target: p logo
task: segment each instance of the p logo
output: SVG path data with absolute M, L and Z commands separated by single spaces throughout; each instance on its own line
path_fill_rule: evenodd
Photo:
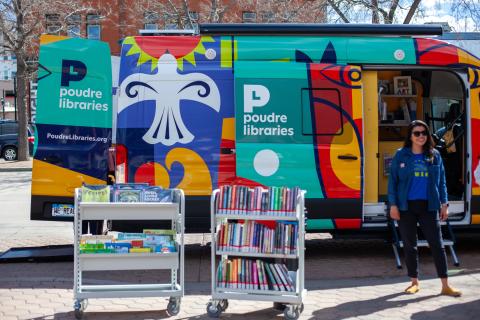
M 244 112 L 249 113 L 253 112 L 253 107 L 262 107 L 267 104 L 270 98 L 270 94 L 268 89 L 262 85 L 244 85 Z
M 69 86 L 69 81 L 81 81 L 85 76 L 87 72 L 87 67 L 83 62 L 75 60 L 62 60 L 62 69 L 61 82 L 61 86 Z

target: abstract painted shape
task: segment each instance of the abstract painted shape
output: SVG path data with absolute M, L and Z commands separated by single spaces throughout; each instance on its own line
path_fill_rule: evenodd
M 455 47 L 445 42 L 437 40 L 431 39 L 422 38 L 414 39 L 415 43 L 417 59 L 417 63 L 421 65 L 442 65 L 444 66 L 455 65 L 459 63 L 458 49 Z
M 360 68 L 351 66 L 340 66 L 325 64 L 310 64 L 310 87 L 322 89 L 312 90 L 311 105 L 312 127 L 316 135 L 313 136 L 318 168 L 318 177 L 322 184 L 324 193 L 327 198 L 352 198 L 357 199 L 362 197 L 362 188 L 363 182 L 362 175 L 363 159 L 361 113 L 357 110 L 361 104 L 361 95 L 355 94 L 356 91 L 361 90 L 361 73 Z M 350 169 L 349 175 L 345 175 L 342 171 L 348 165 Z M 340 156 L 348 156 L 346 160 L 338 158 Z
M 278 155 L 275 151 L 268 149 L 264 149 L 257 152 L 254 158 L 253 165 L 255 170 L 259 175 L 267 177 L 272 175 L 276 173 L 278 169 L 280 164 L 280 160 Z
M 171 170 L 174 163 L 178 163 L 183 166 L 184 172 L 183 178 L 179 184 L 175 187 L 185 190 L 186 195 L 198 195 L 211 194 L 212 190 L 212 179 L 208 167 L 202 158 L 195 152 L 189 149 L 183 148 L 175 148 L 168 153 L 165 160 L 166 169 Z
M 144 141 L 150 144 L 160 143 L 166 146 L 171 146 L 177 143 L 186 144 L 191 142 L 194 138 L 193 134 L 188 130 L 183 121 L 180 111 L 180 100 L 189 100 L 201 103 L 213 109 L 218 112 L 220 111 L 220 94 L 217 86 L 211 78 L 203 74 L 199 73 L 179 74 L 177 71 L 177 64 L 173 55 L 169 54 L 164 54 L 159 60 L 157 71 L 155 74 L 148 74 L 134 73 L 130 75 L 122 82 L 121 87 L 123 92 L 120 96 L 118 110 L 119 113 L 126 108 L 140 101 L 155 101 L 156 105 L 155 115 L 152 123 L 150 127 L 143 137 Z
M 200 156 L 193 151 L 185 148 L 176 148 L 168 152 L 165 161 L 165 166 L 159 163 L 153 162 L 149 162 L 141 165 L 137 170 L 135 174 L 135 183 L 147 183 L 165 188 L 176 188 L 183 189 L 187 195 L 204 195 L 206 191 L 212 193 L 212 181 L 208 167 Z M 176 185 L 171 185 L 170 173 L 174 164 L 182 165 L 184 174 L 181 181 Z

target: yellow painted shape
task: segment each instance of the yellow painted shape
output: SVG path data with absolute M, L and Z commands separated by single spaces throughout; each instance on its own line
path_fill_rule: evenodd
M 223 37 L 220 42 L 221 58 L 221 67 L 224 68 L 232 68 L 233 65 L 232 60 L 232 42 L 229 37 L 228 39 Z
M 352 89 L 352 116 L 354 120 L 363 118 L 362 117 L 363 112 L 362 107 L 363 100 L 362 97 L 362 89 Z M 362 79 L 358 80 L 360 81 L 352 81 L 352 85 L 355 86 L 362 86 Z M 360 67 L 352 66 L 351 69 L 353 71 L 357 71 L 360 73 L 362 72 Z
M 75 188 L 81 187 L 82 183 L 91 184 L 105 184 L 105 181 L 83 174 L 38 160 L 33 160 L 32 177 L 32 195 L 53 196 L 63 196 L 68 197 L 73 196 Z
M 238 60 L 238 43 L 235 39 L 234 41 L 234 59 L 235 61 Z
M 69 39 L 69 37 L 65 36 L 50 35 L 46 34 L 42 34 L 40 37 L 40 45 L 42 45 L 59 41 L 67 39 Z
M 480 187 L 473 187 L 472 190 L 472 195 L 477 196 L 479 196 L 480 194 Z
M 480 214 L 472 214 L 472 223 L 470 224 L 480 224 Z
M 235 119 L 233 118 L 225 118 L 223 119 L 222 130 L 222 139 L 235 141 Z
M 361 178 L 361 174 L 360 169 L 361 165 L 360 156 L 360 150 L 353 128 L 350 123 L 345 123 L 343 127 L 343 134 L 335 137 L 332 142 L 330 152 L 330 159 L 332 166 L 332 170 L 340 181 L 350 188 L 356 190 L 360 190 Z M 357 160 L 342 160 L 338 159 L 338 155 L 345 155 L 345 154 L 357 156 Z M 345 137 L 352 137 L 345 142 Z
M 480 119 L 480 88 L 474 88 L 476 89 L 471 89 L 470 100 L 470 107 L 471 111 L 470 113 L 472 118 L 475 119 Z
M 363 131 L 364 159 L 364 201 L 367 203 L 373 203 L 378 202 L 378 160 L 377 156 L 378 150 L 378 136 L 379 132 L 378 121 L 378 112 L 377 73 L 376 71 L 362 71 L 363 93 L 363 113 L 364 127 Z
M 480 66 L 480 59 L 476 58 L 478 57 L 473 56 L 467 52 L 459 48 L 457 50 L 459 59 L 459 63 L 464 64 L 470 64 L 476 66 Z
M 160 164 L 158 163 L 154 163 L 155 183 L 156 186 L 160 186 L 164 188 L 170 188 L 170 179 L 168 171 Z
M 212 184 L 210 172 L 203 159 L 196 153 L 190 149 L 182 148 L 175 148 L 168 153 L 166 157 L 165 163 L 168 170 L 171 170 L 173 163 L 178 162 L 184 167 L 184 175 L 182 181 L 175 187 L 178 188 L 183 189 L 186 195 L 209 195 L 212 191 Z

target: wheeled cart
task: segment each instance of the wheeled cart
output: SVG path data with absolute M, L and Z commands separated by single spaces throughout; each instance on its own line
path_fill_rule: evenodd
M 304 209 L 304 197 L 305 191 L 301 190 L 296 198 L 295 209 L 289 216 L 277 215 L 273 216 L 257 214 L 246 211 L 239 214 L 222 214 L 217 212 L 220 192 L 217 188 L 213 193 L 211 199 L 211 276 L 212 280 L 211 285 L 212 297 L 207 306 L 207 312 L 210 317 L 216 318 L 229 307 L 229 300 L 243 300 L 268 301 L 285 305 L 284 316 L 286 320 L 297 320 L 303 310 L 303 300 L 306 295 L 307 291 L 304 287 L 304 244 L 305 232 Z M 235 237 L 252 239 L 256 237 L 267 238 L 269 234 L 257 233 L 250 227 L 245 227 L 249 230 L 240 231 L 241 235 L 231 229 L 231 235 L 225 237 L 224 233 L 230 221 L 244 223 L 260 223 L 268 221 L 275 221 L 275 223 L 293 223 L 297 225 L 298 242 L 294 253 L 265 253 L 259 250 L 249 248 L 235 249 L 236 245 L 232 247 L 224 248 L 220 242 L 228 238 L 235 243 Z M 229 287 L 219 281 L 219 276 L 223 271 L 219 270 L 219 265 L 230 259 L 255 261 L 256 265 L 263 265 L 263 261 L 268 261 L 271 266 L 280 262 L 285 263 L 284 275 L 288 272 L 293 283 L 290 291 L 280 291 L 274 290 L 270 287 L 264 287 L 260 290 L 258 285 L 250 285 L 251 280 L 246 280 L 252 269 L 243 267 L 252 263 L 239 262 L 241 265 L 238 278 L 239 283 L 245 281 L 244 283 Z M 254 277 L 259 272 L 253 271 Z M 257 235 L 250 236 L 252 232 Z M 220 231 L 224 224 L 223 231 Z
M 174 201 L 170 203 L 140 202 L 132 203 L 97 202 L 81 202 L 81 189 L 75 189 L 74 244 L 74 305 L 75 315 L 77 319 L 81 318 L 90 298 L 125 298 L 148 297 L 170 297 L 167 309 L 168 313 L 173 316 L 179 313 L 181 300 L 184 294 L 184 192 L 178 189 L 174 190 Z M 80 253 L 80 242 L 82 224 L 82 220 L 170 220 L 172 228 L 175 232 L 176 252 L 162 253 L 96 253 L 92 254 Z M 164 284 L 123 284 L 101 285 L 87 285 L 82 282 L 82 271 L 138 270 L 155 270 L 158 269 L 171 270 L 171 282 Z

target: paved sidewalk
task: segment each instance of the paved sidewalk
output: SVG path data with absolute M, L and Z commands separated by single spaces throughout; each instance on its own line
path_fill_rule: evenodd
M 304 302 L 305 309 L 300 319 L 428 319 L 475 319 L 480 310 L 480 261 L 478 252 L 473 249 L 475 243 L 458 252 L 462 263 L 460 269 L 450 266 L 451 284 L 461 289 L 465 295 L 459 298 L 439 296 L 440 282 L 435 277 L 434 267 L 428 250 L 421 250 L 421 270 L 422 274 L 421 291 L 415 295 L 405 295 L 401 292 L 407 285 L 403 270 L 397 270 L 388 247 L 380 241 L 345 241 L 310 239 L 307 243 L 306 286 L 309 291 Z M 0 264 L 0 319 L 73 319 L 73 264 L 69 262 L 55 263 L 28 263 Z M 187 235 L 185 271 L 186 281 L 186 295 L 182 301 L 180 314 L 172 319 L 207 319 L 206 308 L 210 294 L 210 257 L 209 234 Z M 166 312 L 167 300 L 163 298 L 90 299 L 84 315 L 84 319 L 162 319 L 168 317 Z M 141 270 L 124 272 L 84 272 L 84 281 L 90 284 L 103 284 L 139 282 L 144 283 L 168 283 L 168 275 L 162 272 Z M 280 319 L 283 315 L 273 310 L 270 302 L 230 300 L 230 307 L 220 318 L 237 319 Z
M 451 298 L 438 295 L 439 283 L 437 279 L 423 280 L 421 291 L 415 295 L 402 295 L 405 284 L 403 277 L 333 279 L 311 280 L 307 282 L 308 295 L 305 301 L 305 309 L 300 319 L 419 319 L 475 319 L 480 309 L 478 290 L 480 278 L 478 273 L 455 276 L 451 281 L 465 293 L 461 298 Z M 73 319 L 72 267 L 70 263 L 59 263 L 55 264 L 22 264 L 1 266 L 0 287 L 0 318 L 4 320 L 13 319 Z M 86 319 L 161 319 L 168 317 L 166 310 L 167 300 L 163 298 L 137 298 L 135 299 L 90 299 L 84 317 Z M 186 295 L 182 301 L 179 315 L 171 319 L 207 319 L 206 308 L 210 293 L 210 282 L 186 282 Z M 232 319 L 270 319 L 277 318 L 282 315 L 272 309 L 272 304 L 268 302 L 230 300 L 230 308 L 220 317 Z M 58 277 L 68 270 L 70 276 Z
M 28 171 L 32 171 L 32 163 L 33 161 L 31 157 L 30 160 L 26 161 L 16 161 L 18 160 L 12 161 L 6 161 L 2 158 L 1 160 L 0 158 L 0 172 L 15 172 Z
M 420 248 L 421 291 L 415 295 L 405 295 L 401 293 L 407 285 L 405 270 L 396 270 L 391 246 L 381 240 L 332 240 L 325 234 L 308 234 L 306 242 L 306 260 L 305 269 L 306 287 L 309 291 L 304 302 L 306 308 L 299 319 L 372 319 L 443 319 L 476 319 L 480 313 L 480 235 L 458 235 L 456 248 L 461 264 L 458 268 L 449 264 L 451 284 L 463 291 L 464 295 L 459 298 L 439 296 L 440 284 L 435 275 L 433 260 L 427 248 Z M 0 320 L 19 319 L 41 320 L 52 319 L 74 319 L 73 306 L 73 262 L 58 262 L 54 263 L 20 263 L 0 264 Z M 29 172 L 7 173 L 0 174 L 4 186 L 0 190 L 0 253 L 13 247 L 38 246 L 56 244 L 72 244 L 73 239 L 72 224 L 67 222 L 29 221 Z M 195 234 L 186 236 L 185 286 L 186 294 L 182 301 L 180 314 L 172 319 L 207 319 L 206 306 L 210 296 L 210 234 Z M 84 319 L 167 319 L 166 307 L 168 302 L 163 298 L 137 298 L 133 299 L 91 299 L 84 315 Z M 124 272 L 85 272 L 83 276 L 86 282 L 93 284 L 169 282 L 166 272 L 140 270 Z M 225 319 L 281 319 L 283 314 L 273 311 L 271 302 L 230 300 L 230 308 L 220 316 Z

